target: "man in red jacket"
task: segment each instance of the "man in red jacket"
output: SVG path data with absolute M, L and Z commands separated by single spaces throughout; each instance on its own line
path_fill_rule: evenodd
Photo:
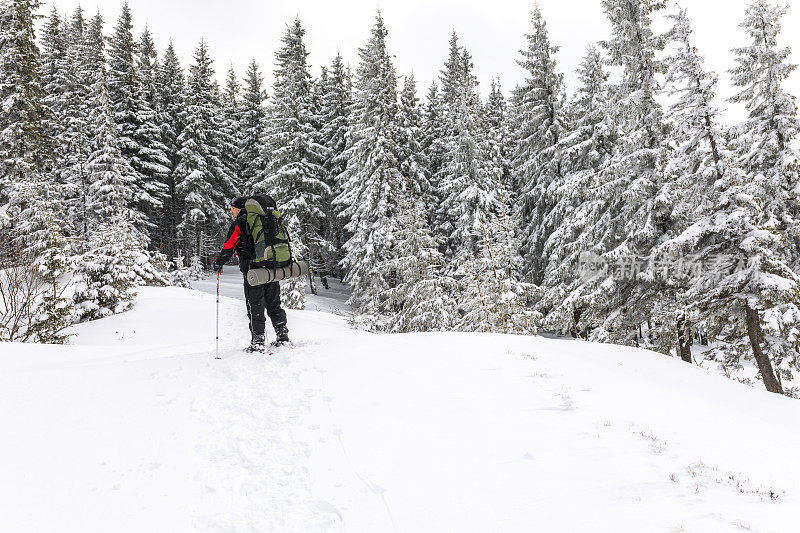
M 227 238 L 220 253 L 214 263 L 214 271 L 221 271 L 223 266 L 235 253 L 239 260 L 239 267 L 244 276 L 244 291 L 251 334 L 251 343 L 246 352 L 265 352 L 265 310 L 271 321 L 276 334 L 276 340 L 273 344 L 277 346 L 289 342 L 286 313 L 281 306 L 279 281 L 257 286 L 250 286 L 246 276 L 255 251 L 247 226 L 246 213 L 244 209 L 247 197 L 236 197 L 231 202 L 231 214 L 233 221 L 228 232 Z

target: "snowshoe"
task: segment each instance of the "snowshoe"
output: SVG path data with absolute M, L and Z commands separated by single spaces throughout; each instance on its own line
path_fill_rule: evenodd
M 265 335 L 253 335 L 250 346 L 245 349 L 245 352 L 250 353 L 265 353 Z
M 294 345 L 291 340 L 289 340 L 281 341 L 276 339 L 275 341 L 270 342 L 270 347 L 275 348 L 283 347 L 285 346 L 289 347 L 293 347 Z
M 288 334 L 288 329 L 284 326 L 276 328 L 276 339 L 270 344 L 274 347 L 279 347 L 287 344 L 291 344 Z

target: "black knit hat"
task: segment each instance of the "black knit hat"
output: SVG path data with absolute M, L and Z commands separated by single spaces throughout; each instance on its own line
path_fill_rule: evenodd
M 236 197 L 231 200 L 230 205 L 239 209 L 244 209 L 246 204 L 247 198 L 243 196 L 238 196 L 240 197 Z

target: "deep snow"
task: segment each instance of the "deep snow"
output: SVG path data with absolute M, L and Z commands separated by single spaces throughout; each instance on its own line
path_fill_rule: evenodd
M 348 329 L 344 317 L 316 311 L 289 311 L 290 329 L 297 346 L 266 357 L 243 354 L 248 334 L 242 301 L 223 297 L 223 360 L 214 360 L 214 296 L 202 292 L 175 288 L 142 288 L 134 311 L 75 327 L 72 346 L 0 345 L 0 532 L 55 531 L 368 531 L 716 532 L 735 531 L 792 532 L 800 530 L 800 462 L 795 454 L 800 437 L 800 402 L 754 389 L 661 355 L 629 348 L 556 339 L 470 334 L 376 335 Z M 235 272 L 222 283 L 234 297 Z

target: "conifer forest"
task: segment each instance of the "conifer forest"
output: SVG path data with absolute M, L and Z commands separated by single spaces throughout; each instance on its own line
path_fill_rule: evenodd
M 694 41 L 690 11 L 662 0 L 600 0 L 612 30 L 602 42 L 587 43 L 575 90 L 567 90 L 544 12 L 532 3 L 528 34 L 519 36 L 518 66 L 526 75 L 518 86 L 478 85 L 472 56 L 455 32 L 443 35 L 439 77 L 421 80 L 395 68 L 389 21 L 378 10 L 352 65 L 334 50 L 328 57 L 309 56 L 302 20 L 288 20 L 270 66 L 250 63 L 243 78 L 214 61 L 208 42 L 200 41 L 190 62 L 181 61 L 173 45 L 158 50 L 150 31 L 134 32 L 135 10 L 126 4 L 120 13 L 46 10 L 38 0 L 0 0 L 0 341 L 66 343 L 65 327 L 130 310 L 141 285 L 187 285 L 208 274 L 230 224 L 229 203 L 235 196 L 265 193 L 275 197 L 291 234 L 293 250 L 308 261 L 313 276 L 283 282 L 282 297 L 288 308 L 303 308 L 306 293 L 344 282 L 351 289 L 352 325 L 378 332 L 465 331 L 557 336 L 647 348 L 690 363 L 711 362 L 732 379 L 749 366 L 768 391 L 800 398 L 800 125 L 796 101 L 784 82 L 796 67 L 790 49 L 781 46 L 781 24 L 787 8 L 772 0 L 749 0 L 740 9 L 747 40 L 732 44 L 728 65 L 708 65 Z M 742 122 L 728 123 L 718 93 L 718 76 L 726 71 L 737 91 L 730 101 L 747 109 Z M 264 69 L 274 72 L 272 86 L 265 84 Z

